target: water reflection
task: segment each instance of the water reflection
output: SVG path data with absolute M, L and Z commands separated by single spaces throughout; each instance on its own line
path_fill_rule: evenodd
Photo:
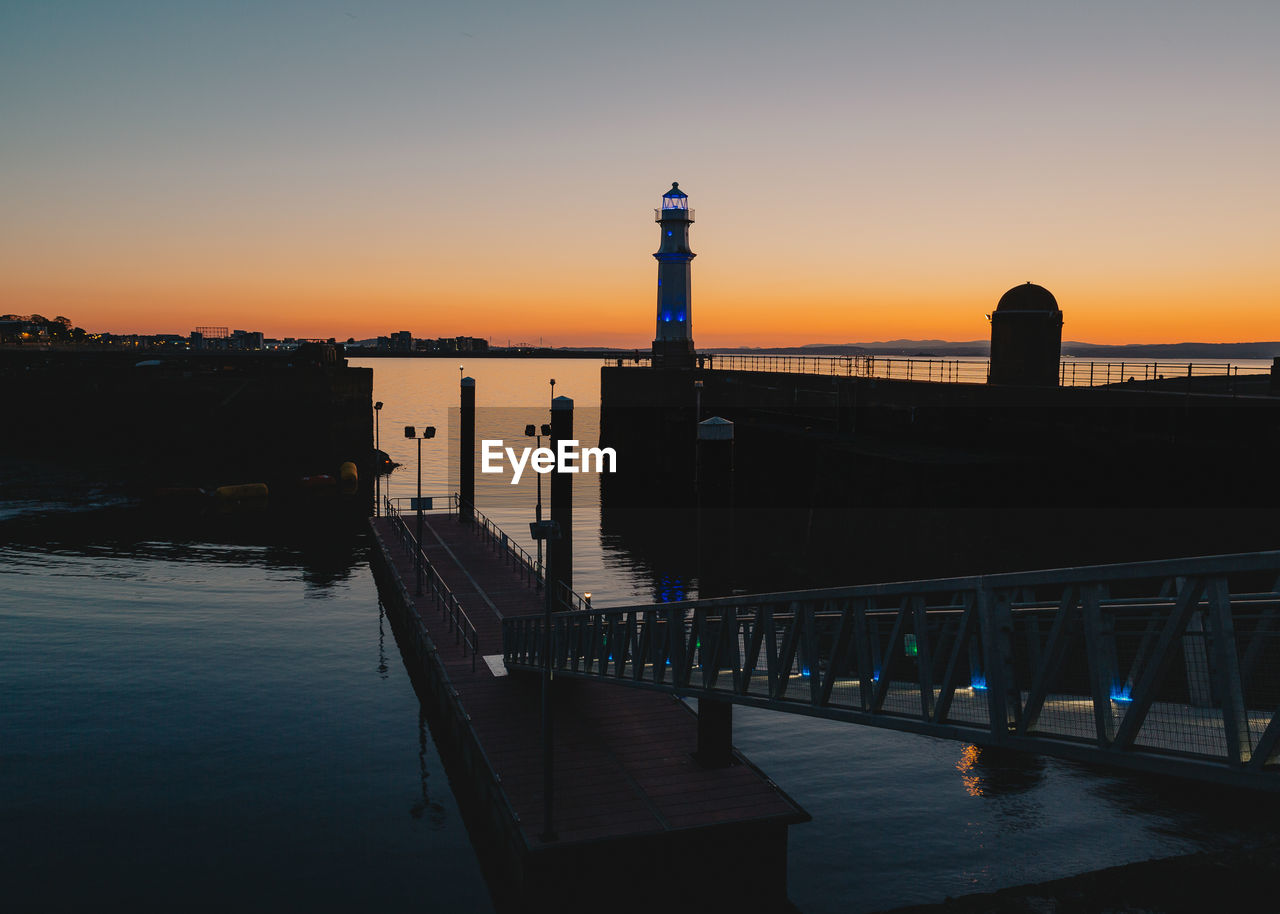
M 110 897 L 129 897 L 136 909 L 170 909 L 199 882 L 198 908 L 227 909 L 252 894 L 258 907 L 405 910 L 421 907 L 424 883 L 441 910 L 486 910 L 488 899 L 466 831 L 448 804 L 447 783 L 437 778 L 439 803 L 427 789 L 428 777 L 443 770 L 420 720 L 420 707 L 403 671 L 387 653 L 394 650 L 380 612 L 377 671 L 369 669 L 376 593 L 363 557 L 367 552 L 360 529 L 267 514 L 254 519 L 174 519 L 149 525 L 141 512 L 108 510 L 0 523 L 0 768 L 0 821 L 23 841 L 7 848 L 0 867 L 11 910 L 85 910 Z M 76 879 L 65 879 L 67 858 L 76 859 Z M 323 590 L 324 604 L 303 602 Z
M 381 679 L 388 678 L 389 669 L 385 647 L 385 631 L 384 627 L 385 613 L 385 608 L 379 596 L 378 602 L 379 618 L 378 661 L 377 670 Z
M 430 775 L 428 764 L 429 753 L 428 724 L 425 712 L 420 711 L 418 718 L 420 796 L 409 809 L 412 818 L 420 820 L 425 819 L 434 830 L 444 826 L 446 819 L 445 806 L 429 798 L 428 779 Z
M 1233 847 L 1245 843 L 1275 841 L 1274 824 L 1280 816 L 1280 796 L 1163 776 L 1115 771 L 1078 763 L 1069 765 L 1068 770 L 1105 804 L 1124 810 L 1131 815 L 1151 819 L 1151 831 L 1179 839 L 1193 839 L 1198 846 L 1209 848 Z
M 1045 760 L 1039 757 L 1003 749 L 966 744 L 962 747 L 960 757 L 955 766 L 960 773 L 965 790 L 971 797 L 1000 797 L 1023 793 L 1040 785 L 1044 778 Z
M 103 560 L 131 559 L 189 566 L 263 566 L 300 570 L 310 597 L 322 596 L 337 586 L 349 583 L 368 560 L 364 518 L 342 513 L 297 515 L 283 511 L 268 511 L 256 516 L 159 516 L 142 506 L 122 506 L 66 515 L 50 514 L 0 522 L 0 543 L 5 544 L 7 573 L 16 574 L 103 577 L 129 577 L 138 573 L 135 568 Z M 49 557 L 84 561 L 63 561 L 50 570 Z

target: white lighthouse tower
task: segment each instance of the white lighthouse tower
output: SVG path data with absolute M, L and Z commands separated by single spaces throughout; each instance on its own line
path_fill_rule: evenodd
M 691 326 L 691 261 L 696 256 L 689 248 L 689 227 L 694 221 L 694 213 L 688 206 L 687 196 L 674 181 L 671 189 L 663 195 L 661 208 L 655 211 L 655 219 L 660 226 L 660 249 L 653 255 L 658 262 L 657 327 L 652 349 L 654 365 L 658 367 L 691 367 L 694 363 L 694 348 Z

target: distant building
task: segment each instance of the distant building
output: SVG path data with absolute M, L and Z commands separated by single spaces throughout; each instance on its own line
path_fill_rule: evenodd
M 264 333 L 255 331 L 233 330 L 230 336 L 230 344 L 229 348 L 237 350 L 261 350 L 264 346 Z

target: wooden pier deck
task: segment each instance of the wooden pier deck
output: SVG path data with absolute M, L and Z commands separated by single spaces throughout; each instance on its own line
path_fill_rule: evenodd
M 539 678 L 524 674 L 502 675 L 501 619 L 543 612 L 542 595 L 526 584 L 509 561 L 455 514 L 429 514 L 424 523 L 424 553 L 475 624 L 481 658 L 497 655 L 497 674 L 484 659 L 477 663 L 449 631 L 429 596 L 415 597 L 414 563 L 388 517 L 370 521 L 385 566 L 403 586 L 395 588 L 407 614 L 420 616 L 435 647 L 423 661 L 437 664 L 452 693 L 452 706 L 461 723 L 460 740 L 473 739 L 481 750 L 473 764 L 486 765 L 504 800 L 511 832 L 507 841 L 523 859 L 514 867 L 535 895 L 539 884 L 552 885 L 565 878 L 580 879 L 582 863 L 609 862 L 622 852 L 636 862 L 650 861 L 652 890 L 640 889 L 642 896 L 675 889 L 686 892 L 717 863 L 774 872 L 775 890 L 764 889 L 769 878 L 754 880 L 752 897 L 757 903 L 778 892 L 785 904 L 786 828 L 809 816 L 739 753 L 729 768 L 705 769 L 692 758 L 697 744 L 697 719 L 686 705 L 668 695 L 570 679 L 556 680 L 553 693 L 555 730 L 554 842 L 543 842 L 543 781 Z M 720 883 L 708 897 L 723 899 L 726 888 Z M 617 891 L 617 871 L 608 876 Z M 540 868 L 539 860 L 557 862 Z

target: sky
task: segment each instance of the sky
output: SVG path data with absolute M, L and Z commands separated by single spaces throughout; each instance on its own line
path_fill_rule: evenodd
M 788 345 L 914 338 L 983 339 L 990 333 L 985 317 L 1008 287 L 1030 280 L 1051 289 L 1065 313 L 1064 338 L 1098 343 L 1280 340 L 1280 52 L 1280 2 L 949 0 L 809 2 L 574 2 L 5 0 L 0 6 L 0 312 L 65 315 L 89 331 L 187 333 L 200 324 L 263 331 L 269 336 L 363 338 L 406 329 L 421 337 L 468 335 L 514 342 L 647 347 L 654 336 L 658 233 L 652 211 L 675 180 L 695 210 L 692 327 L 698 346 Z

